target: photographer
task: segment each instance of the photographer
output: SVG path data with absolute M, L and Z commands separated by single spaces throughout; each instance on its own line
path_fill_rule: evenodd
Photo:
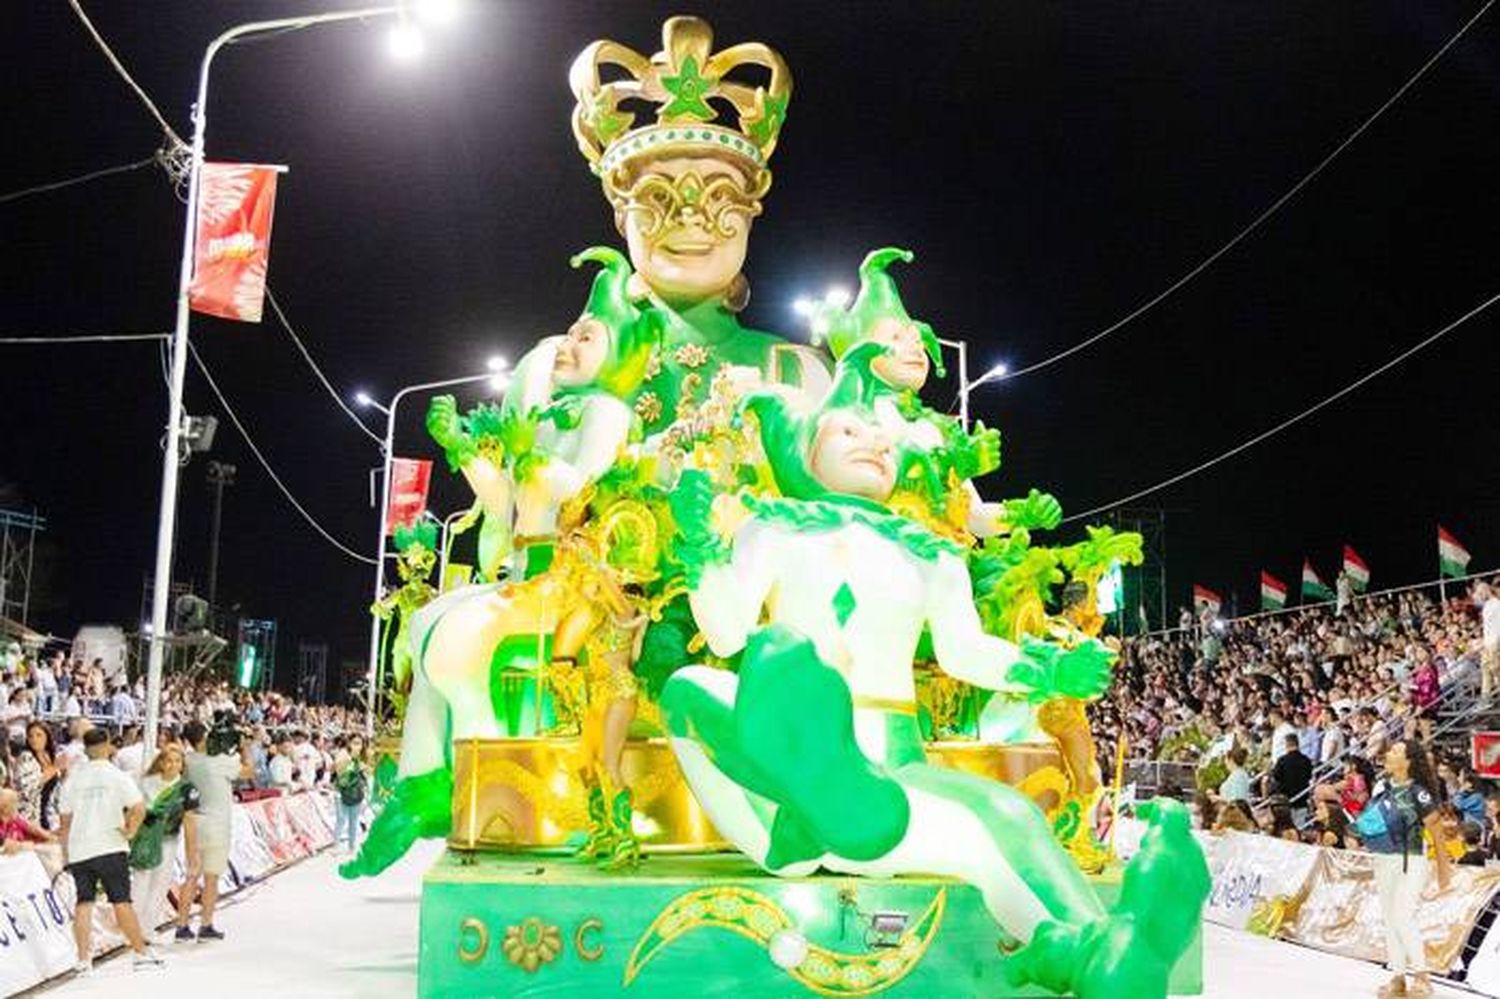
M 218 714 L 212 733 L 196 719 L 184 726 L 183 737 L 191 748 L 186 761 L 186 777 L 199 794 L 197 856 L 187 856 L 188 873 L 179 902 L 177 938 L 184 941 L 194 936 L 189 924 L 193 897 L 201 877 L 201 907 L 197 940 L 223 940 L 223 933 L 214 927 L 213 920 L 219 889 L 218 880 L 227 868 L 234 782 L 254 777 L 247 746 L 224 714 Z

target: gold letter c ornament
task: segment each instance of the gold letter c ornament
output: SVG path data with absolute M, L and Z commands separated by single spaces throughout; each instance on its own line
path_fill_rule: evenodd
M 487 952 L 489 937 L 487 928 L 481 920 L 473 916 L 465 918 L 460 924 L 459 933 L 458 955 L 461 961 L 472 964 L 481 961 Z M 470 933 L 476 942 L 472 948 L 465 945 Z
M 605 952 L 602 942 L 590 948 L 585 945 L 585 935 L 590 932 L 602 932 L 603 926 L 602 920 L 596 917 L 591 917 L 580 923 L 575 932 L 574 938 L 575 950 L 581 959 L 591 962 L 600 960 Z

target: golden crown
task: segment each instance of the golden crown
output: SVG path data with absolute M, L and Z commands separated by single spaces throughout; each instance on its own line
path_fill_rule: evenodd
M 713 54 L 713 32 L 706 20 L 680 15 L 667 20 L 662 27 L 662 50 L 649 58 L 615 41 L 603 40 L 592 43 L 575 59 L 568 78 L 576 101 L 571 123 L 580 149 L 608 190 L 616 189 L 616 171 L 635 157 L 673 152 L 727 154 L 744 162 L 752 179 L 765 169 L 784 121 L 792 86 L 791 73 L 781 56 L 763 43 L 742 43 Z M 748 65 L 769 69 L 770 81 L 764 86 L 728 81 L 728 74 Z M 657 105 L 655 122 L 637 128 L 635 113 L 621 109 L 621 103 L 632 99 Z M 732 125 L 721 121 L 721 112 L 710 100 L 718 98 L 732 106 L 737 120 Z M 609 65 L 625 70 L 625 78 L 604 82 L 600 70 Z

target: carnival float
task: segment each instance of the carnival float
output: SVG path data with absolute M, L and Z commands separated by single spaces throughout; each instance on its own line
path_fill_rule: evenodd
M 1096 586 L 1112 563 L 1140 560 L 1140 538 L 1096 527 L 1066 546 L 1041 543 L 1063 514 L 1047 493 L 987 501 L 976 484 L 1001 466 L 1000 434 L 931 409 L 921 393 L 945 362 L 933 326 L 910 315 L 896 283 L 912 252 L 876 247 L 860 262 L 858 295 L 813 307 L 811 345 L 742 325 L 749 290 L 742 271 L 793 89 L 788 65 L 766 44 L 740 43 L 718 51 L 703 19 L 672 17 L 653 56 L 609 40 L 589 44 L 572 66 L 573 130 L 627 248 L 587 247 L 570 261 L 592 279 L 582 311 L 564 335 L 545 337 L 518 364 L 504 401 L 463 411 L 450 396 L 431 400 L 430 437 L 473 491 L 477 580 L 439 593 L 429 582 L 435 538 L 417 528 L 398 537 L 402 586 L 377 604 L 392 665 L 382 679 L 402 718 L 397 770 L 366 844 L 340 871 L 347 878 L 378 875 L 422 837 L 446 837 L 449 848 L 424 880 L 419 957 L 422 996 L 938 996 L 1054 995 L 1140 999 L 1201 992 L 1200 912 L 1210 879 L 1184 810 L 1173 802 L 1142 810 L 1147 827 L 1139 853 L 1122 867 L 1099 832 L 1113 805 L 1083 708 L 1108 688 L 1115 652 L 1101 638 Z

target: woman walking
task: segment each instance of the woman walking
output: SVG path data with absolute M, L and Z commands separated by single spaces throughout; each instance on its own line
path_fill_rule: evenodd
M 1372 854 L 1385 928 L 1388 964 L 1394 978 L 1377 993 L 1384 999 L 1403 996 L 1422 997 L 1433 993 L 1416 912 L 1429 878 L 1429 864 L 1424 848 L 1424 832 L 1430 833 L 1434 841 L 1437 884 L 1440 891 L 1447 890 L 1450 878 L 1450 860 L 1437 810 L 1442 796 L 1425 749 L 1415 740 L 1400 740 L 1391 746 L 1384 759 L 1384 780 L 1356 822 L 1355 831 Z
M 146 805 L 146 814 L 141 827 L 131 844 L 129 860 L 132 872 L 132 894 L 142 926 L 148 933 L 166 921 L 169 914 L 167 898 L 183 828 L 195 823 L 199 797 L 192 785 L 183 778 L 184 756 L 180 746 L 171 744 L 157 753 L 140 782 Z
M 367 797 L 368 777 L 364 760 L 365 746 L 362 736 L 356 735 L 350 738 L 347 750 L 339 750 L 335 758 L 334 767 L 335 777 L 333 783 L 338 796 L 335 832 L 335 847 L 343 840 L 350 855 L 356 853 L 360 829 L 360 815 Z

